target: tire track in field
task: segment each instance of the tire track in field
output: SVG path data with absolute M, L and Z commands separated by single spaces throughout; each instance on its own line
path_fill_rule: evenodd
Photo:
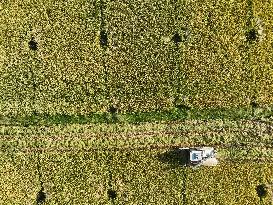
M 110 132 L 86 133 L 62 135 L 44 136 L 33 135 L 27 136 L 11 136 L 7 135 L 1 136 L 0 143 L 0 151 L 4 152 L 12 150 L 16 151 L 31 152 L 35 151 L 36 144 L 31 142 L 37 141 L 37 150 L 48 152 L 61 152 L 81 150 L 83 151 L 96 150 L 119 150 L 134 149 L 139 150 L 152 149 L 162 149 L 183 146 L 203 146 L 226 147 L 228 143 L 234 147 L 260 147 L 272 149 L 273 144 L 272 140 L 273 138 L 271 123 L 267 121 L 265 127 L 261 128 L 260 125 L 266 123 L 256 120 L 258 121 L 251 121 L 252 127 L 242 128 L 219 127 L 213 128 L 207 128 L 207 130 L 197 130 L 186 128 L 189 130 L 172 130 L 168 127 L 163 131 L 157 131 L 117 132 Z M 250 121 L 242 121 L 241 124 L 246 124 Z M 157 141 L 159 143 L 153 143 Z
M 101 133 L 97 134 L 95 133 L 89 134 L 71 135 L 51 136 L 42 138 L 40 142 L 37 136 L 33 136 L 25 140 L 25 142 L 21 142 L 20 138 L 16 139 L 8 137 L 8 139 L 0 139 L 1 146 L 1 150 L 4 151 L 12 149 L 15 150 L 22 150 L 34 149 L 37 145 L 26 142 L 36 141 L 37 143 L 38 149 L 50 151 L 56 149 L 61 151 L 60 146 L 67 147 L 63 150 L 73 150 L 73 146 L 76 147 L 80 146 L 82 150 L 88 150 L 88 146 L 98 146 L 100 147 L 94 149 L 105 149 L 102 147 L 107 147 L 112 146 L 111 150 L 118 146 L 118 150 L 122 149 L 126 149 L 126 145 L 134 149 L 139 149 L 136 144 L 141 144 L 148 149 L 155 147 L 157 144 L 152 144 L 149 141 L 145 142 L 145 139 L 152 138 L 156 139 L 149 139 L 161 143 L 157 147 L 164 146 L 170 147 L 170 142 L 178 140 L 183 142 L 172 143 L 171 146 L 199 146 L 202 140 L 202 146 L 226 146 L 227 143 L 232 143 L 233 146 L 269 147 L 270 149 L 273 145 L 273 143 L 270 137 L 262 140 L 262 136 L 259 136 L 251 129 L 243 131 L 241 130 L 227 130 L 219 129 L 221 130 L 209 131 L 193 131 L 195 130 L 183 131 L 143 132 L 115 133 Z M 227 136 L 234 134 L 231 138 L 221 139 L 221 137 Z M 186 137 L 180 139 L 178 139 L 182 136 Z M 87 140 L 92 140 L 91 144 Z M 124 145 L 117 145 L 122 143 Z M 59 145 L 55 143 L 60 143 Z
M 122 130 L 134 130 L 142 133 L 146 132 L 157 131 L 163 132 L 161 131 L 192 130 L 204 131 L 225 130 L 242 130 L 242 131 L 254 129 L 257 130 L 267 130 L 268 133 L 273 133 L 273 121 L 267 121 L 259 119 L 253 120 L 232 121 L 204 120 L 197 120 L 175 121 L 171 121 L 156 123 L 147 123 L 135 125 L 127 125 L 120 124 L 105 126 L 100 129 L 102 130 L 92 130 L 92 124 L 84 126 L 85 125 L 80 125 L 80 127 L 76 127 L 80 130 L 74 129 L 73 130 L 73 126 L 63 127 L 58 131 L 59 128 L 54 127 L 40 127 L 38 126 L 34 129 L 29 131 L 29 129 L 24 127 L 18 126 L 11 126 L 11 128 L 4 126 L 1 130 L 0 136 L 3 137 L 23 136 L 28 135 L 34 135 L 33 133 L 37 133 L 36 135 L 45 136 L 60 135 L 64 133 L 70 133 L 68 132 L 83 134 L 83 130 L 86 130 L 85 133 L 102 133 L 107 132 L 112 134 L 113 133 L 126 133 L 126 131 L 120 131 L 112 132 L 113 129 Z M 112 129 L 110 132 L 109 129 Z M 71 131 L 68 129 L 72 129 Z
M 178 132 L 176 131 L 171 131 L 174 130 L 181 130 L 179 131 L 191 130 L 195 132 L 198 131 L 204 131 L 202 132 L 211 131 L 223 131 L 227 130 L 228 131 L 233 130 L 237 132 L 249 131 L 250 132 L 254 130 L 258 131 L 264 129 L 263 133 L 267 132 L 267 134 L 273 134 L 273 122 L 271 123 L 266 121 L 258 120 L 244 120 L 240 122 L 234 121 L 236 122 L 236 126 L 232 125 L 226 125 L 222 124 L 218 125 L 214 120 L 212 121 L 200 121 L 191 120 L 187 121 L 183 121 L 167 122 L 159 123 L 167 126 L 164 131 L 159 131 L 162 132 Z M 110 134 L 130 133 L 138 135 L 141 135 L 146 133 L 150 133 L 153 131 L 141 131 L 141 130 L 137 132 L 113 132 Z M 263 124 L 266 127 L 262 128 Z M 157 129 L 155 128 L 157 127 L 153 128 L 151 129 Z
M 185 143 L 169 143 L 167 144 L 152 144 L 140 146 L 126 146 L 120 147 L 114 146 L 102 147 L 80 148 L 36 148 L 26 148 L 19 150 L 15 150 L 23 152 L 27 153 L 46 152 L 84 152 L 105 151 L 114 151 L 112 152 L 121 151 L 126 151 L 135 150 L 137 151 L 142 150 L 151 151 L 155 150 L 176 149 L 182 147 L 197 147 L 208 146 L 204 144 L 197 144 L 191 143 L 193 144 Z M 273 145 L 262 145 L 258 146 L 255 144 L 237 144 L 231 143 L 229 144 L 216 144 L 210 145 L 217 149 L 228 149 L 235 148 L 237 149 L 262 148 L 265 150 L 273 150 Z
M 1 141 L 9 141 L 20 140 L 20 138 L 24 140 L 41 138 L 41 140 L 46 140 L 61 141 L 66 139 L 69 140 L 74 140 L 79 139 L 86 140 L 90 139 L 101 140 L 101 139 L 108 140 L 120 140 L 133 139 L 135 140 L 140 139 L 144 139 L 148 137 L 155 137 L 164 136 L 169 137 L 173 136 L 174 137 L 178 137 L 182 136 L 185 137 L 189 137 L 189 139 L 200 136 L 201 137 L 205 136 L 212 139 L 215 137 L 219 136 L 219 137 L 227 135 L 233 135 L 231 134 L 237 135 L 241 137 L 249 137 L 246 139 L 251 139 L 262 140 L 256 136 L 264 135 L 268 135 L 273 137 L 273 133 L 271 130 L 259 131 L 248 128 L 246 129 L 238 129 L 226 130 L 221 128 L 219 129 L 212 129 L 208 131 L 190 130 L 168 131 L 161 131 L 129 132 L 113 132 L 109 133 L 105 132 L 99 133 L 87 133 L 62 135 L 44 136 L 40 136 L 32 135 L 24 137 L 25 136 L 11 136 L 7 135 L 1 136 Z M 236 138 L 234 137 L 229 139 L 226 140 L 233 140 Z M 270 140 L 272 139 L 267 139 Z

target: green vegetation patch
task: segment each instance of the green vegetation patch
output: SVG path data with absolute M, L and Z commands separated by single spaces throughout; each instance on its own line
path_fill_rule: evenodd
M 109 112 L 97 113 L 90 113 L 86 115 L 76 115 L 58 114 L 54 115 L 40 114 L 36 113 L 28 115 L 22 116 L 0 116 L 0 124 L 4 126 L 22 126 L 26 127 L 33 126 L 52 126 L 57 125 L 80 124 L 99 124 L 103 123 L 120 125 L 123 124 L 134 124 L 158 122 L 158 123 L 165 122 L 169 121 L 169 122 L 189 120 L 261 120 L 269 121 L 272 117 L 272 107 L 254 107 L 246 106 L 248 107 L 234 108 L 207 108 L 203 109 L 189 108 L 174 108 L 169 110 L 161 111 L 139 112 L 131 112 L 123 113 L 119 112 L 113 113 Z

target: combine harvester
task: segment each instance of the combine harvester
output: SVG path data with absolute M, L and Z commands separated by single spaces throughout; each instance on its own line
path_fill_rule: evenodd
M 184 165 L 187 166 L 198 167 L 203 165 L 204 166 L 215 166 L 218 164 L 218 160 L 216 158 L 216 151 L 211 147 L 198 147 L 194 148 L 179 148 L 179 150 L 183 152 L 182 153 L 187 159 L 187 163 Z

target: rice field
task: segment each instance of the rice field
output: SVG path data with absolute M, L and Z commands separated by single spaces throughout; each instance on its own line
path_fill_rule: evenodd
M 269 205 L 273 203 L 272 158 L 273 154 L 272 93 L 273 74 L 271 69 L 273 48 L 272 35 L 272 1 L 244 0 L 233 1 L 159 0 L 144 1 L 130 0 L 62 0 L 58 1 L 48 0 L 0 0 L 0 200 L 0 204 L 176 204 Z M 184 166 L 174 150 L 179 147 L 198 146 L 215 146 L 220 162 L 219 166 L 194 169 Z
M 105 112 L 113 106 L 120 112 L 139 112 L 159 110 L 169 110 L 176 106 L 183 105 L 197 108 L 212 107 L 234 107 L 247 106 L 254 102 L 260 106 L 272 105 L 272 73 L 271 68 L 272 56 L 272 13 L 272 3 L 268 1 L 263 2 L 254 0 L 226 1 L 204 1 L 200 2 L 192 0 L 182 1 L 136 1 L 82 0 L 58 1 L 28 0 L 22 1 L 11 0 L 0 3 L 0 38 L 1 42 L 0 51 L 1 92 L 0 109 L 3 116 L 21 116 L 35 113 L 52 115 L 59 114 L 75 115 Z
M 269 185 L 272 183 L 271 179 L 273 169 L 272 163 L 243 162 L 238 161 L 234 162 L 222 162 L 218 167 L 205 167 L 195 170 L 181 166 L 177 161 L 161 161 L 158 156 L 169 151 L 165 149 L 154 151 L 111 151 L 103 152 L 99 151 L 87 152 L 43 152 L 40 154 L 36 153 L 19 153 L 1 154 L 0 173 L 1 177 L 0 184 L 1 188 L 0 200 L 1 204 L 34 204 L 38 200 L 42 201 L 38 194 L 42 187 L 45 194 L 44 204 L 161 204 L 232 204 L 236 205 L 243 204 L 261 204 L 260 200 L 265 204 L 271 204 L 271 189 L 267 190 L 267 194 L 265 198 L 260 198 L 257 192 L 257 187 L 264 184 Z
M 273 149 L 272 144 L 272 121 L 235 120 L 187 120 L 185 121 L 161 122 L 133 124 L 76 124 L 26 127 L 20 126 L 1 126 L 0 151 L 0 188 L 0 204 L 32 204 L 40 200 L 47 204 L 166 204 L 260 204 L 260 199 L 265 204 L 271 204 L 272 164 Z M 219 165 L 215 167 L 203 167 L 196 169 L 183 166 L 181 156 L 175 152 L 176 148 L 186 146 L 199 146 L 201 145 L 212 146 L 216 148 L 219 161 Z M 263 191 L 257 192 L 257 187 L 266 185 L 267 189 L 265 197 L 260 196 Z M 45 198 L 41 197 L 38 193 L 44 193 Z

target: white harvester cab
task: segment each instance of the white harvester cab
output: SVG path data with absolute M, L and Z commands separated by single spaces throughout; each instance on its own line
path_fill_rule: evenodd
M 215 166 L 218 164 L 218 160 L 216 158 L 216 151 L 211 147 L 199 147 L 195 148 L 178 148 L 181 150 L 187 151 L 188 158 L 188 165 L 193 166 L 201 166 L 199 165 L 208 166 Z

